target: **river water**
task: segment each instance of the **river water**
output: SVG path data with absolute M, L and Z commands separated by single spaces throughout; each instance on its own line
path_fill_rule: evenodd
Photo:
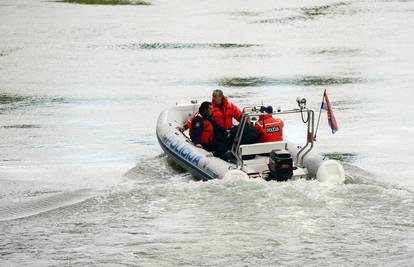
M 235 1 L 154 0 L 150 6 L 111 6 L 68 4 L 33 0 L 1 0 L 0 6 L 0 266 L 249 266 L 302 265 L 321 266 L 412 266 L 414 259 L 414 124 L 413 108 L 414 68 L 414 1 Z M 310 108 L 318 109 L 324 88 L 328 90 L 339 127 L 335 135 L 331 134 L 323 113 L 318 133 L 317 146 L 320 152 L 341 161 L 346 168 L 346 184 L 336 186 L 301 180 L 281 183 L 252 180 L 219 180 L 199 182 L 167 160 L 156 140 L 155 129 L 158 112 L 179 102 L 209 100 L 213 88 L 220 88 L 239 106 L 270 104 L 284 108 L 295 108 L 297 95 L 306 97 Z M 287 121 L 286 132 L 288 138 L 302 141 L 294 121 Z

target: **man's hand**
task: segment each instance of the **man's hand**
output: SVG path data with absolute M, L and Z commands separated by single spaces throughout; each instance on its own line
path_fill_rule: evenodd
M 176 129 L 177 129 L 181 132 L 184 132 L 185 130 L 186 129 L 182 126 L 177 126 Z
M 203 148 L 204 147 L 200 144 L 196 144 L 195 146 L 199 148 Z

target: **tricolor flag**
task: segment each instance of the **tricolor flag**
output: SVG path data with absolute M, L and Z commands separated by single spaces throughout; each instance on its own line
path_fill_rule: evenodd
M 321 109 L 323 109 L 327 111 L 328 123 L 331 129 L 333 134 L 338 130 L 338 128 L 337 123 L 332 110 L 328 96 L 325 89 L 321 106 Z

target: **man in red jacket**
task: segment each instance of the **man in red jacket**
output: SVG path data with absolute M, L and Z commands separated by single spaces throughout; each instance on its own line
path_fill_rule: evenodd
M 282 141 L 283 141 L 283 129 L 284 125 L 283 121 L 279 118 L 273 118 L 272 114 L 273 110 L 272 106 L 268 106 L 265 110 L 265 112 L 269 114 L 261 116 L 260 116 L 258 120 L 255 125 L 256 130 L 259 134 L 259 143 L 267 142 Z
M 232 103 L 225 97 L 220 89 L 213 90 L 212 98 L 213 112 L 212 118 L 217 124 L 221 126 L 227 130 L 230 130 L 233 126 L 233 118 L 240 122 L 240 119 L 242 114 L 240 110 L 236 105 Z

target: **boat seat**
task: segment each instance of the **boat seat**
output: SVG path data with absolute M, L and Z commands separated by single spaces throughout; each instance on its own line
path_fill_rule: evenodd
M 240 145 L 239 149 L 239 153 L 241 156 L 250 155 L 254 155 L 267 154 L 269 153 L 273 150 L 278 150 L 287 149 L 287 145 L 286 141 L 275 141 L 277 142 L 272 142 L 260 143 L 244 145 Z
M 268 157 L 266 156 L 257 156 L 253 159 L 247 160 L 243 160 L 243 166 L 242 170 L 249 174 L 257 173 L 261 173 L 260 174 L 264 171 L 268 170 L 268 164 L 267 166 L 268 161 Z

